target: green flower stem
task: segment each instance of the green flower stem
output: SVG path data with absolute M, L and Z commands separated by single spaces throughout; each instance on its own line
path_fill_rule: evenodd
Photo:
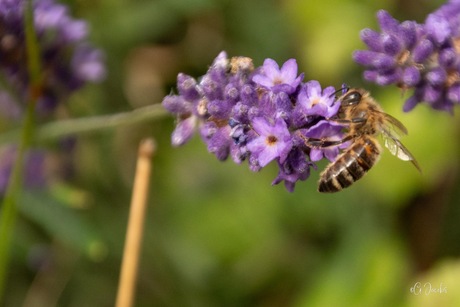
M 169 113 L 159 104 L 155 104 L 130 111 L 129 112 L 119 113 L 112 115 L 106 115 L 91 117 L 73 119 L 51 122 L 40 127 L 37 132 L 37 141 L 42 141 L 60 138 L 60 137 L 91 132 L 98 130 L 108 129 L 128 125 L 151 121 L 155 119 L 163 117 Z
M 5 280 L 7 273 L 9 259 L 10 245 L 17 215 L 17 206 L 16 201 L 18 193 L 20 192 L 22 179 L 24 156 L 30 142 L 30 137 L 32 133 L 34 124 L 34 104 L 29 102 L 22 131 L 21 140 L 17 152 L 16 159 L 10 177 L 9 183 L 4 196 L 0 218 L 0 302 L 3 296 L 5 288 Z
M 136 109 L 132 111 L 114 114 L 63 120 L 47 123 L 39 127 L 35 127 L 35 136 L 34 141 L 41 142 L 55 140 L 65 136 L 76 135 L 129 125 L 152 121 L 165 117 L 169 114 L 159 103 L 152 105 Z M 4 144 L 9 143 L 17 138 L 20 134 L 20 130 L 14 130 L 0 135 L 0 144 Z
M 40 56 L 37 39 L 34 27 L 32 1 L 28 0 L 26 5 L 24 18 L 28 71 L 30 79 L 29 93 L 25 117 L 23 123 L 16 159 L 13 167 L 3 201 L 0 218 L 0 302 L 2 301 L 5 290 L 5 284 L 9 261 L 10 246 L 17 215 L 17 197 L 20 192 L 22 183 L 22 177 L 25 154 L 31 143 L 33 137 L 35 122 L 35 106 L 40 94 L 41 89 Z

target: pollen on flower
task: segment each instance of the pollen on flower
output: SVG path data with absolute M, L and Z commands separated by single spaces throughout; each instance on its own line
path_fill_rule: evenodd
M 279 85 L 284 83 L 282 79 L 278 77 L 277 77 L 273 79 L 273 85 Z
M 313 106 L 314 106 L 320 102 L 320 98 L 316 97 L 317 98 L 312 99 L 311 104 Z
M 207 105 L 208 103 L 207 99 L 203 99 L 205 98 L 201 99 L 200 99 L 197 105 L 197 113 L 201 116 L 205 116 L 207 112 Z
M 272 135 L 270 135 L 266 138 L 266 142 L 268 146 L 272 146 L 276 144 L 277 140 L 278 140 L 276 136 Z
M 410 51 L 408 50 L 403 50 L 405 51 L 401 52 L 397 58 L 397 62 L 399 65 L 403 65 L 407 64 L 407 62 L 410 58 Z

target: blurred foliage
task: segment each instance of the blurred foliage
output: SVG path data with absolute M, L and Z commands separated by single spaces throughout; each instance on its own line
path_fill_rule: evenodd
M 109 76 L 104 84 L 88 87 L 72 97 L 67 107 L 73 117 L 116 113 L 159 102 L 173 87 L 177 73 L 181 71 L 194 76 L 202 75 L 220 50 L 226 50 L 228 54 L 250 56 L 258 66 L 267 56 L 281 62 L 294 56 L 308 79 L 317 79 L 324 85 L 340 86 L 344 82 L 352 86 L 368 88 L 387 111 L 408 126 L 409 135 L 402 140 L 418 160 L 424 172 L 420 175 L 409 163 L 404 163 L 385 152 L 379 164 L 362 180 L 338 195 L 322 195 L 315 191 L 318 174 L 326 165 L 321 162 L 308 181 L 298 184 L 292 195 L 281 186 L 270 186 L 277 170 L 269 167 L 258 173 L 252 173 L 245 164 L 221 163 L 208 153 L 198 136 L 181 149 L 170 148 L 170 135 L 174 124 L 172 118 L 109 131 L 86 134 L 78 138 L 72 157 L 75 161 L 74 178 L 64 183 L 58 181 L 45 191 L 29 191 L 21 197 L 21 217 L 16 230 L 5 306 L 112 306 L 115 301 L 138 142 L 145 136 L 155 136 L 159 149 L 155 159 L 135 306 L 459 306 L 460 207 L 459 146 L 460 135 L 459 116 L 435 112 L 421 105 L 407 115 L 401 111 L 404 98 L 398 89 L 370 86 L 361 79 L 361 68 L 351 60 L 351 51 L 363 48 L 358 32 L 365 27 L 376 28 L 375 12 L 383 7 L 399 18 L 408 18 L 423 21 L 426 14 L 440 5 L 442 1 L 309 1 L 139 0 L 135 1 L 105 0 L 67 1 L 76 16 L 90 20 L 93 42 L 106 51 Z M 446 293 L 413 294 L 410 290 L 417 282 L 446 287 Z

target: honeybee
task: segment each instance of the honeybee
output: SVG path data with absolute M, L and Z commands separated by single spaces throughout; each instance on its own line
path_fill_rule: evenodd
M 342 96 L 338 98 L 341 104 L 337 117 L 331 120 L 346 125 L 348 131 L 342 140 L 334 141 L 323 139 L 307 139 L 307 145 L 314 148 L 323 148 L 338 145 L 351 140 L 351 145 L 332 162 L 326 168 L 320 175 L 318 187 L 318 192 L 337 192 L 351 185 L 362 177 L 376 164 L 380 157 L 382 149 L 376 137 L 379 135 L 383 136 L 385 146 L 394 155 L 404 161 L 411 161 L 414 166 L 421 172 L 421 168 L 416 160 L 406 147 L 399 141 L 399 137 L 397 133 L 407 134 L 407 129 L 399 120 L 388 114 L 384 113 L 382 109 L 366 90 L 353 88 L 347 90 Z

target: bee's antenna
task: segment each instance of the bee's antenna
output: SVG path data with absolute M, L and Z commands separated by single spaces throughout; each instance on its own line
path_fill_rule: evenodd
M 348 92 L 349 88 L 346 84 L 347 83 L 343 83 L 341 88 L 332 93 L 329 97 L 331 97 L 335 96 L 340 92 L 342 92 L 342 94 L 346 94 L 344 93 Z

